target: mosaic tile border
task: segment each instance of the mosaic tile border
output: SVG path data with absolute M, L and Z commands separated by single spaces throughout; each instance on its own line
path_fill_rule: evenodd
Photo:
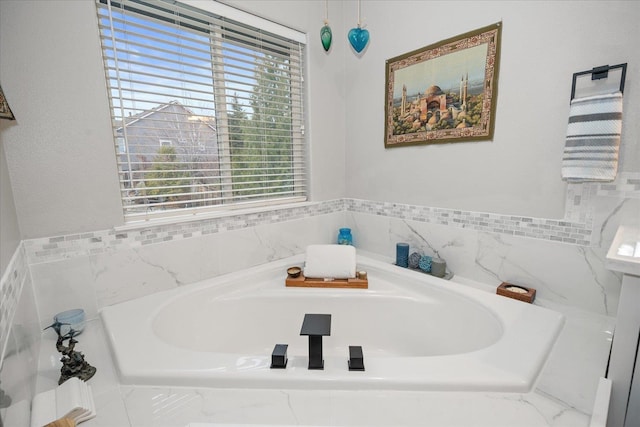
M 136 247 L 152 244 L 198 237 L 210 234 L 300 219 L 332 213 L 350 211 L 488 232 L 587 246 L 591 244 L 593 231 L 592 202 L 594 197 L 640 198 L 640 173 L 622 173 L 614 183 L 568 184 L 564 219 L 550 219 L 469 211 L 387 202 L 381 202 L 346 198 L 305 204 L 301 206 L 278 208 L 251 213 L 240 213 L 236 215 L 165 225 L 153 225 L 125 231 L 116 229 L 28 240 L 23 242 L 29 263 L 39 263 L 97 254 L 116 249 L 121 246 Z
M 15 252 L 0 281 L 0 367 L 4 358 L 7 342 L 15 312 L 17 308 L 22 289 L 28 274 L 28 267 L 26 253 L 22 241 Z
M 640 199 L 640 172 L 621 172 L 615 181 L 610 183 L 594 183 L 568 184 L 566 193 L 565 212 L 564 219 L 568 221 L 588 222 L 591 218 L 593 202 L 594 197 L 611 197 L 619 199 Z
M 597 196 L 640 199 L 640 173 L 632 172 L 621 172 L 615 182 L 597 185 L 596 192 Z
M 39 263 L 90 255 L 99 254 L 122 246 L 135 247 L 204 236 L 210 234 L 300 219 L 327 214 L 345 211 L 345 199 L 337 199 L 294 207 L 278 208 L 257 212 L 164 225 L 152 225 L 131 230 L 121 231 L 115 229 L 29 240 L 24 241 L 28 259 L 30 263 Z
M 584 223 L 561 220 L 536 218 L 530 217 L 477 212 L 394 203 L 349 199 L 347 203 L 347 211 L 386 216 L 395 218 L 475 230 L 516 236 L 547 240 L 579 245 L 589 245 L 591 241 L 592 228 L 590 223 Z
M 386 202 L 381 202 L 353 199 L 346 199 L 346 209 L 350 211 L 455 227 L 565 243 L 583 246 L 591 246 L 593 236 L 593 198 L 598 197 L 613 197 L 623 199 L 640 199 L 640 172 L 620 172 L 615 182 L 607 183 L 592 183 L 568 184 L 566 196 L 565 214 L 562 220 L 477 212 Z

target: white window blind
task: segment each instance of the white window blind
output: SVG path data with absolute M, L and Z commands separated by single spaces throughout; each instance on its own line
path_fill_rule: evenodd
M 306 200 L 306 165 L 303 106 L 303 64 L 304 44 L 297 40 L 261 30 L 207 11 L 174 1 L 116 0 L 96 0 L 99 24 L 124 212 L 127 220 L 220 208 Z

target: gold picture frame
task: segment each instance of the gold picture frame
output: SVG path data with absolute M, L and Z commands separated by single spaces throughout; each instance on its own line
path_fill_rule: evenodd
M 385 108 L 385 148 L 411 145 L 490 140 L 494 133 L 502 22 L 500 22 L 425 47 L 390 59 L 386 61 Z
M 0 119 L 15 120 L 15 118 L 7 102 L 1 87 L 0 85 Z

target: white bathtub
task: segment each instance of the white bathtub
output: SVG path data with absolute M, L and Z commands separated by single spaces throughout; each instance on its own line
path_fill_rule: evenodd
M 322 289 L 285 287 L 286 267 L 303 264 L 303 257 L 299 256 L 104 308 L 101 313 L 122 383 L 133 384 L 249 388 L 368 389 L 502 391 L 525 392 L 532 388 L 563 324 L 563 315 L 546 309 L 499 296 L 450 281 L 444 280 L 359 256 L 358 269 L 368 271 L 369 289 Z M 308 338 L 299 334 L 305 313 L 332 314 L 331 335 L 323 338 L 325 370 L 308 370 Z M 351 344 L 362 346 L 366 371 L 348 371 L 348 348 Z M 288 365 L 286 369 L 270 369 L 271 353 L 276 344 L 288 344 Z

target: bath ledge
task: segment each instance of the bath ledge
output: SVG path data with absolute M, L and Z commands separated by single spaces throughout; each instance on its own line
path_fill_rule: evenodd
M 374 390 L 526 392 L 531 390 L 564 324 L 564 316 L 559 313 L 493 295 L 461 285 L 363 257 L 360 253 L 356 262 L 369 274 L 370 289 L 305 289 L 284 287 L 285 269 L 303 259 L 299 255 L 104 308 L 100 312 L 122 383 L 129 385 L 272 389 Z M 300 338 L 299 322 L 305 313 L 331 314 L 336 331 L 323 345 L 323 375 L 308 370 L 309 354 L 306 340 Z M 367 369 L 357 375 L 347 369 L 347 348 L 354 345 L 363 346 Z M 275 344 L 288 344 L 288 367 L 285 373 L 275 373 L 271 368 L 271 351 Z M 133 349 L 142 347 L 156 356 L 143 361 Z M 397 314 L 382 318 L 376 314 L 384 312 Z M 245 319 L 260 319 L 256 323 Z
M 610 334 L 616 319 L 568 306 L 551 307 L 566 316 L 567 321 L 533 389 L 527 393 L 411 392 L 392 390 L 360 390 L 356 393 L 341 390 L 247 389 L 230 390 L 213 385 L 206 387 L 189 387 L 128 385 L 121 383 L 101 318 L 90 320 L 80 340 L 80 347 L 94 365 L 100 367 L 100 379 L 92 384 L 94 393 L 99 396 L 96 423 L 102 425 L 130 427 L 157 423 L 158 417 L 167 414 L 175 425 L 194 427 L 226 427 L 257 424 L 278 426 L 301 425 L 353 425 L 354 413 L 373 421 L 367 425 L 395 426 L 400 418 L 408 425 L 424 425 L 424 413 L 429 414 L 433 425 L 450 425 L 452 413 L 461 424 L 485 427 L 500 425 L 548 426 L 548 419 L 567 427 L 590 427 L 589 419 L 602 419 L 604 414 L 595 405 L 598 380 L 604 373 L 608 358 L 611 339 Z M 39 351 L 38 391 L 56 388 L 60 365 L 50 363 L 60 358 L 55 346 L 55 333 L 44 333 Z M 207 403 L 207 413 L 201 412 L 198 404 L 185 405 L 178 413 L 174 404 L 158 407 L 159 402 L 169 403 L 176 402 Z M 373 255 L 394 270 L 404 271 L 391 265 L 392 258 Z M 364 373 L 347 371 L 347 354 L 340 363 L 346 374 L 359 375 Z M 318 403 L 331 406 L 331 412 L 321 414 L 317 411 Z M 285 265 L 302 262 L 303 255 L 287 258 Z M 278 377 L 293 373 L 288 371 L 270 372 Z M 364 347 L 365 365 L 372 355 Z M 483 289 L 485 284 L 476 282 L 468 284 Z M 513 307 L 529 305 L 511 301 Z M 369 408 L 360 414 L 353 408 Z M 486 291 L 494 293 L 495 287 L 486 286 Z M 299 324 L 295 324 L 294 334 L 299 333 Z M 403 276 L 418 276 L 407 271 Z M 326 372 L 311 371 L 324 376 Z M 298 337 L 304 346 L 304 337 Z M 460 413 L 462 407 L 469 409 Z

